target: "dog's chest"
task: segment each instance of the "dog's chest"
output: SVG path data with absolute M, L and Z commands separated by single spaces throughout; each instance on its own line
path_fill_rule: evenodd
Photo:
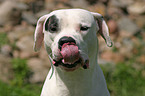
M 74 78 L 72 75 L 72 78 L 68 78 L 66 79 L 65 77 L 65 79 L 61 77 L 57 77 L 55 74 L 51 79 L 47 78 L 45 83 L 43 87 L 42 94 L 41 96 L 99 96 L 97 95 L 100 94 L 101 90 L 100 92 L 98 91 L 99 92 L 95 91 L 98 89 L 96 85 L 97 85 L 97 82 L 95 82 L 96 78 L 90 79 L 89 78 L 90 78 L 86 73 L 87 77 L 87 78 L 82 78 L 78 73 L 78 78 Z M 108 96 L 106 95 L 99 95 L 100 96 Z
M 88 95 L 90 92 L 89 88 L 90 89 L 91 89 L 90 86 L 89 86 L 85 84 L 80 84 L 82 83 L 78 81 L 78 83 L 73 83 L 66 85 L 62 82 L 60 82 L 58 83 L 60 84 L 56 83 L 57 84 L 59 85 L 53 86 L 51 86 L 51 89 L 54 90 L 49 93 L 54 95 L 53 96 L 90 96 Z M 53 95 L 49 95 L 51 96 Z

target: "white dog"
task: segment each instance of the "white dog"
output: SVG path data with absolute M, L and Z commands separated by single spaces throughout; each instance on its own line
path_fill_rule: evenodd
M 81 9 L 64 9 L 60 10 L 54 11 L 49 14 L 43 16 L 38 20 L 35 32 L 35 38 L 34 50 L 37 51 L 39 50 L 42 44 L 43 40 L 44 40 L 45 47 L 51 59 L 53 64 L 51 69 L 47 77 L 42 90 L 41 96 L 110 96 L 107 88 L 103 73 L 98 64 L 97 63 L 98 41 L 97 37 L 96 32 L 99 32 L 103 38 L 104 38 L 106 43 L 108 46 L 112 46 L 112 44 L 111 40 L 109 36 L 108 28 L 103 18 L 99 13 L 95 13 L 91 12 Z

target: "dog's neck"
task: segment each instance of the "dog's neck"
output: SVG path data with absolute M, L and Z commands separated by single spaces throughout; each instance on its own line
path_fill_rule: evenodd
M 93 81 L 97 79 L 95 78 L 97 77 L 95 73 L 97 72 L 97 68 L 95 68 L 99 66 L 95 63 L 94 65 L 93 62 L 97 62 L 98 61 L 93 61 L 94 60 L 98 60 L 96 59 L 97 57 L 92 58 L 94 59 L 89 61 L 91 61 L 90 64 L 92 64 L 89 69 L 86 69 L 80 68 L 76 70 L 71 72 L 67 72 L 63 70 L 59 69 L 61 68 L 56 68 L 55 71 L 56 83 L 57 85 L 55 86 L 66 86 L 67 92 L 68 90 L 70 94 L 74 94 L 71 96 L 75 96 L 74 92 L 80 92 L 84 92 L 85 89 L 86 93 L 90 93 L 92 90 L 92 88 L 94 88 L 94 87 L 93 83 L 97 81 Z M 77 91 L 76 90 L 77 88 Z

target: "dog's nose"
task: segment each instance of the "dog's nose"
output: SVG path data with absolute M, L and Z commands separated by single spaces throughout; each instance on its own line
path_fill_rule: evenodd
M 60 51 L 62 46 L 64 43 L 75 43 L 76 44 L 75 40 L 71 37 L 63 36 L 65 37 L 60 38 L 58 43 L 59 47 Z

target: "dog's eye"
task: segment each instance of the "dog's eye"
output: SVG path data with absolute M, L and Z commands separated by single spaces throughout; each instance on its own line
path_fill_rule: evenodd
M 85 26 L 81 26 L 80 29 L 82 31 L 86 31 L 90 28 L 86 26 Z
M 58 30 L 58 28 L 57 24 L 52 24 L 49 29 L 50 29 L 50 31 L 54 32 Z

